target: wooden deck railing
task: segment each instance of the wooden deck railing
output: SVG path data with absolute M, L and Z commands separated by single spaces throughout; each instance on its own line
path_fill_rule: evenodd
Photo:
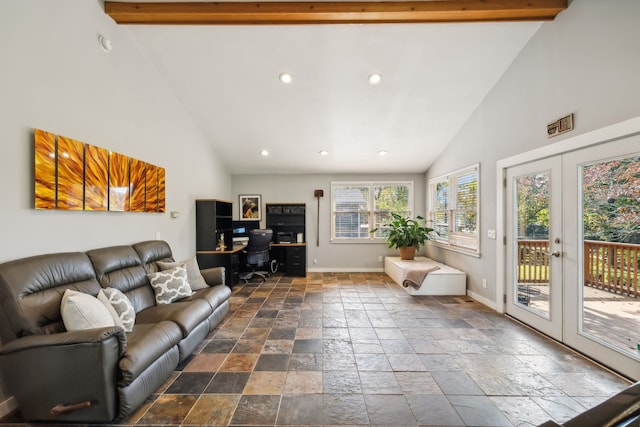
M 640 245 L 584 240 L 584 278 L 585 284 L 612 292 L 637 298 L 639 294 Z
M 640 294 L 640 244 L 629 244 L 584 240 L 584 284 L 608 291 L 637 298 Z M 518 240 L 518 283 L 549 283 L 549 242 L 545 240 Z
M 549 283 L 549 240 L 518 240 L 518 283 Z

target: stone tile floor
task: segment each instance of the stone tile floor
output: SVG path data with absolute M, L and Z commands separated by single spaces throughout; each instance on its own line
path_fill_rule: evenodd
M 562 422 L 627 387 L 629 383 L 514 321 L 466 297 L 412 297 L 383 273 L 311 273 L 305 278 L 292 278 L 277 274 L 264 283 L 251 283 L 234 287 L 230 314 L 199 348 L 143 406 L 118 425 L 153 426 L 370 426 L 535 426 L 550 419 Z M 0 421 L 0 425 L 18 425 L 22 422 L 17 414 Z

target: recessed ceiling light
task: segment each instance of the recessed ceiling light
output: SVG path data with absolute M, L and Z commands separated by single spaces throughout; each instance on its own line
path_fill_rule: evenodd
M 328 151 L 326 150 L 322 150 L 318 153 L 322 156 L 324 156 L 328 155 Z
M 284 72 L 279 75 L 279 80 L 283 83 L 288 84 L 292 82 L 292 76 L 288 73 L 287 73 Z
M 383 149 L 383 150 L 378 151 L 377 155 L 378 154 L 380 156 L 385 156 L 388 152 L 388 151 Z
M 260 154 L 263 156 L 268 156 L 269 154 L 269 152 L 265 149 L 264 149 L 260 151 Z
M 369 84 L 374 85 L 376 85 L 380 83 L 381 81 L 381 74 L 377 73 L 376 73 L 369 75 L 368 80 Z

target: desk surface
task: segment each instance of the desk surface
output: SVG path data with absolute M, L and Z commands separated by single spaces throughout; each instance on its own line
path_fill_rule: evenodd
M 243 245 L 235 245 L 230 249 L 226 249 L 223 251 L 218 250 L 212 251 L 196 251 L 197 254 L 233 254 L 241 251 L 246 247 Z
M 233 254 L 241 251 L 245 249 L 247 245 L 234 245 L 232 249 L 226 249 L 223 251 L 218 250 L 214 251 L 198 251 L 195 253 L 210 254 Z M 271 243 L 270 246 L 273 247 L 302 247 L 308 245 L 305 243 Z

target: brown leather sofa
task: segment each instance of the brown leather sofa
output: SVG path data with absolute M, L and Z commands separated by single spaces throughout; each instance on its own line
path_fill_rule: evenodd
M 162 241 L 148 241 L 126 246 L 117 246 L 97 249 L 86 252 L 47 254 L 10 261 L 0 265 L 0 366 L 8 392 L 15 397 L 22 416 L 27 420 L 66 422 L 108 422 L 131 413 L 165 382 L 180 363 L 188 358 L 209 332 L 221 322 L 229 311 L 230 289 L 224 285 L 224 268 L 215 268 L 200 271 L 209 287 L 195 291 L 191 296 L 169 304 L 157 305 L 147 274 L 159 271 L 155 261 L 174 261 L 169 245 Z M 102 288 L 117 288 L 127 296 L 136 313 L 135 325 L 130 333 L 118 326 L 67 332 L 62 319 L 61 301 L 66 288 L 96 296 Z

